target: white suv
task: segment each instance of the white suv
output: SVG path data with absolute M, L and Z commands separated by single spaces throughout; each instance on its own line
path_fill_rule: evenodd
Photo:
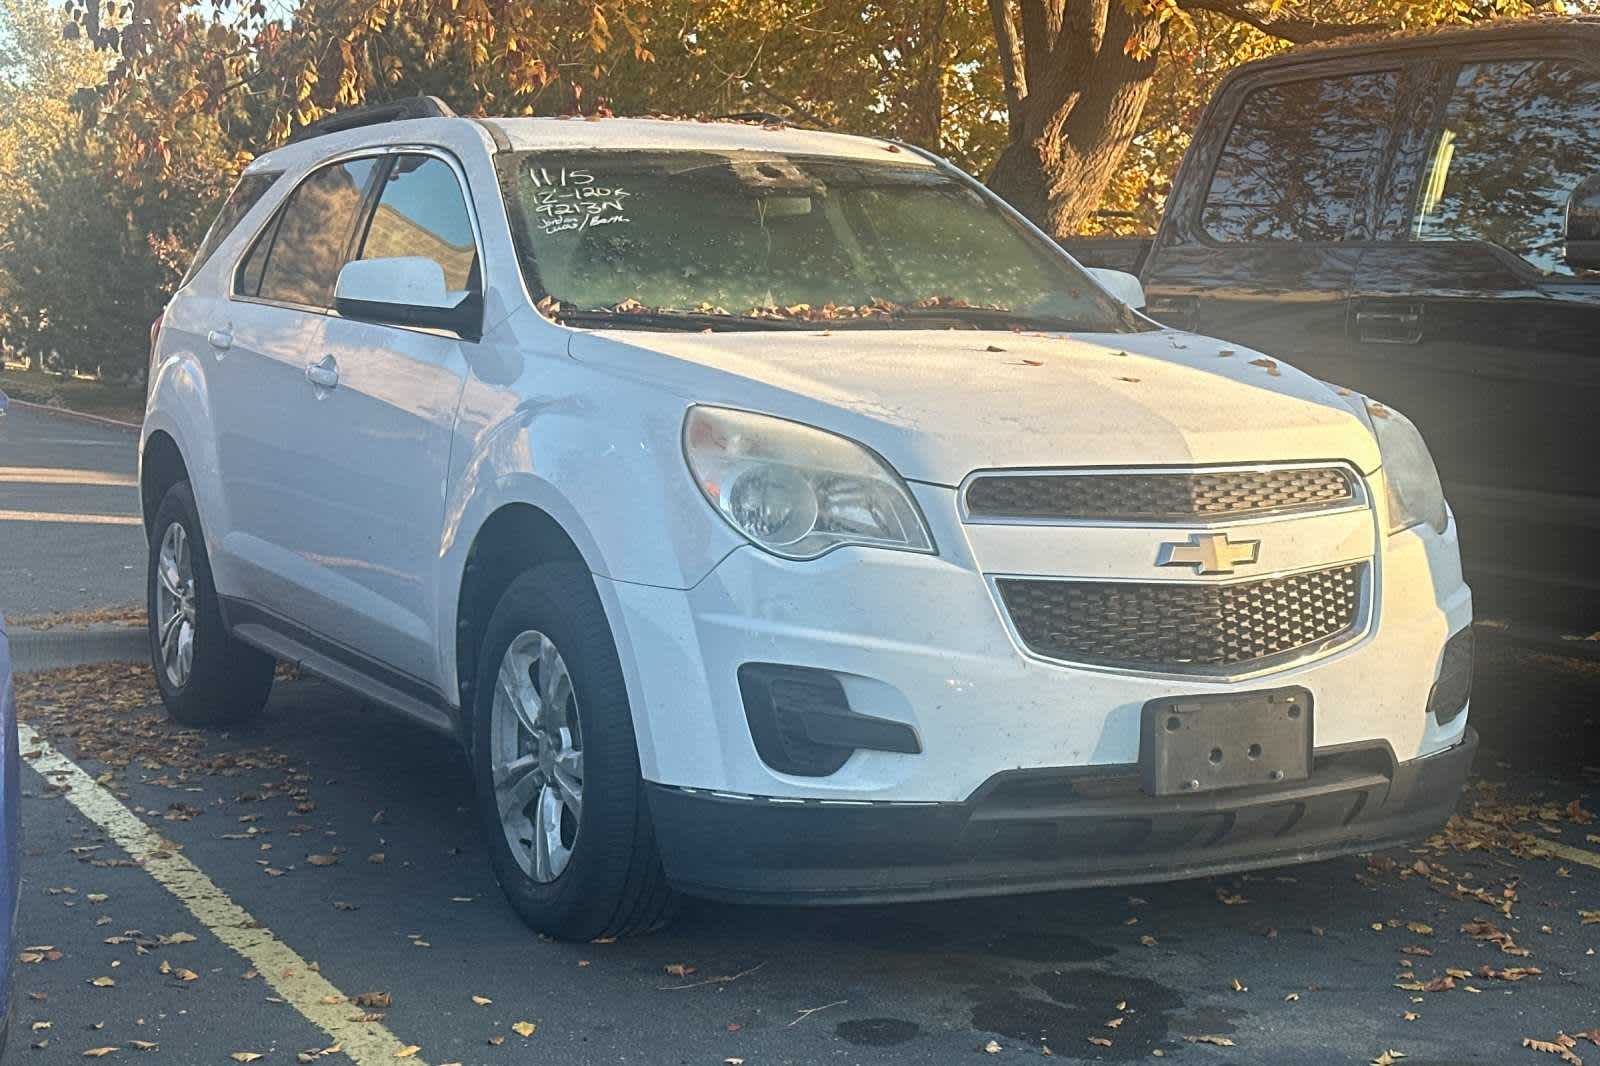
M 1022 892 L 1240 870 L 1369 849 L 1425 835 L 1449 816 L 1476 744 L 1467 723 L 1471 598 L 1459 571 L 1456 532 L 1424 444 L 1404 417 L 1254 353 L 1157 326 L 1112 294 L 1138 301 L 1131 277 L 1088 274 L 979 183 L 909 145 L 740 122 L 456 118 L 424 100 L 340 115 L 251 163 L 158 327 L 141 448 L 153 664 L 170 713 L 185 723 L 239 723 L 260 711 L 281 658 L 455 737 L 467 751 L 493 868 L 512 904 L 535 929 L 579 939 L 647 928 L 663 919 L 676 890 L 742 901 L 853 902 Z

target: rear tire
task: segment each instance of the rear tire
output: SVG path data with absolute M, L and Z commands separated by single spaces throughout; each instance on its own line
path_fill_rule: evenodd
M 150 541 L 147 574 L 147 621 L 153 669 L 165 705 L 171 717 L 184 725 L 198 727 L 233 727 L 255 719 L 265 706 L 273 681 L 275 659 L 232 638 L 223 624 L 192 490 L 186 481 L 170 487 L 157 508 Z
M 524 572 L 508 586 L 491 616 L 480 651 L 472 708 L 472 761 L 478 817 L 494 873 L 512 907 L 532 929 L 558 939 L 579 941 L 647 932 L 666 923 L 676 903 L 660 862 L 641 776 L 630 708 L 613 638 L 590 573 L 577 563 L 548 563 Z

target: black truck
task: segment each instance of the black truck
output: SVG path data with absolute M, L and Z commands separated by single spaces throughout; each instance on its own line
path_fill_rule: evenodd
M 1317 377 L 1360 391 L 1409 415 L 1428 439 L 1461 530 L 1464 565 L 1483 613 L 1600 629 L 1600 17 L 1506 23 L 1322 46 L 1242 66 L 1212 98 L 1177 175 L 1158 234 L 1150 240 L 1088 238 L 1061 242 L 1081 263 L 1136 273 L 1144 284 L 1149 315 L 1168 325 L 1229 339 L 1282 358 Z

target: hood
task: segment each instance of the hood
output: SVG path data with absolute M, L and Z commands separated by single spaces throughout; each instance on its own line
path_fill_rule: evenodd
M 810 332 L 768 331 L 709 333 L 594 331 L 573 333 L 570 352 L 576 360 L 653 381 L 694 402 L 743 408 L 802 421 L 870 445 L 908 479 L 955 486 L 974 470 L 986 468 L 1169 465 L 1348 460 L 1367 473 L 1379 465 L 1376 441 L 1349 405 L 1326 384 L 1262 354 L 1196 335 L 1165 331 L 1131 334 L 1059 335 L 1002 331 L 843 330 Z

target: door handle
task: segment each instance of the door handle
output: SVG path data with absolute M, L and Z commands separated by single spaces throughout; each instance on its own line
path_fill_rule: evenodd
M 227 329 L 213 329 L 208 332 L 207 339 L 211 347 L 218 350 L 226 350 L 232 347 L 233 341 L 233 334 Z
M 1423 309 L 1420 304 L 1399 304 L 1359 308 L 1354 317 L 1359 340 L 1366 343 L 1403 344 L 1412 345 L 1420 343 L 1424 336 Z
M 337 387 L 339 380 L 337 362 L 330 353 L 318 362 L 308 364 L 305 369 L 306 378 L 315 386 L 325 389 L 332 389 Z

